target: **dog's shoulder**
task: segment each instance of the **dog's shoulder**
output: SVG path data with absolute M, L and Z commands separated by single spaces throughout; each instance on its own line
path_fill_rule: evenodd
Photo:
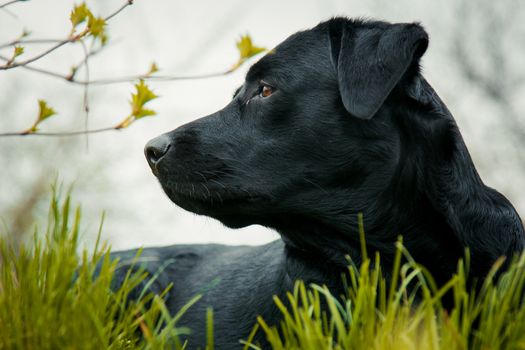
M 204 261 L 213 260 L 219 256 L 230 253 L 238 248 L 217 244 L 176 244 L 176 245 L 157 247 L 150 247 L 113 252 L 110 257 L 114 260 L 118 260 L 117 271 L 124 270 L 144 270 L 151 275 L 159 275 L 169 270 L 172 275 L 175 271 L 186 272 L 192 269 Z
M 233 246 L 217 244 L 182 244 L 160 247 L 152 247 L 113 252 L 111 258 L 118 261 L 114 279 L 115 285 L 121 285 L 129 271 L 137 271 L 146 272 L 149 289 L 155 293 L 159 293 L 172 284 L 174 290 L 194 291 L 201 292 L 207 289 L 206 285 L 213 285 L 218 275 L 227 280 L 234 279 L 240 279 L 244 275 L 259 274 L 272 268 L 272 265 L 280 263 L 284 243 L 280 240 L 275 241 L 261 246 Z M 148 283 L 149 279 L 154 279 L 152 283 Z

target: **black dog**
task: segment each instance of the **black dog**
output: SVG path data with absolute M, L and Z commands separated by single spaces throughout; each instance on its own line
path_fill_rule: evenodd
M 187 312 L 180 323 L 193 329 L 190 344 L 203 344 L 205 340 L 205 308 L 213 306 L 217 349 L 231 349 L 239 346 L 239 339 L 246 339 L 259 314 L 271 324 L 280 319 L 271 297 L 291 289 L 296 279 L 326 284 L 335 291 L 340 290 L 340 275 L 347 267 L 346 254 L 359 264 L 361 258 L 357 221 L 358 213 L 363 213 L 368 251 L 380 251 L 385 270 L 389 270 L 398 235 L 404 235 L 404 243 L 415 259 L 429 269 L 441 284 L 456 270 L 457 261 L 469 246 L 471 254 L 471 276 L 483 278 L 498 257 L 511 255 L 524 248 L 524 230 L 517 212 L 503 195 L 484 185 L 477 172 L 452 116 L 419 71 L 419 60 L 427 48 L 428 36 L 419 24 L 396 24 L 335 18 L 312 29 L 294 34 L 251 67 L 244 83 L 224 109 L 158 137 L 148 143 L 145 151 L 150 167 L 171 200 L 186 210 L 218 219 L 227 226 L 235 228 L 256 224 L 272 227 L 280 233 L 282 239 L 259 247 L 232 247 L 217 245 L 195 245 L 145 249 L 142 256 L 147 262 L 146 267 L 153 275 L 161 265 L 165 267 L 155 283 L 158 290 L 173 282 L 173 287 L 167 298 L 168 309 L 176 311 L 197 293 L 204 293 L 203 299 Z M 126 259 L 136 253 L 130 251 L 115 254 Z

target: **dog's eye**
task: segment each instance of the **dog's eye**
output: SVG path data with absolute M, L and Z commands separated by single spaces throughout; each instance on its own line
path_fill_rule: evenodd
M 271 86 L 264 84 L 262 84 L 259 88 L 259 96 L 265 98 L 265 97 L 269 97 L 273 92 L 273 88 Z

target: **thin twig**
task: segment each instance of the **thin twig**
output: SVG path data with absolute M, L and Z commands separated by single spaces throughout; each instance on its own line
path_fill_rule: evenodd
M 218 72 L 201 74 L 199 75 L 177 76 L 167 75 L 156 75 L 148 76 L 150 75 L 134 76 L 101 79 L 89 81 L 74 81 L 77 83 L 82 84 L 103 85 L 121 83 L 127 83 L 139 80 L 160 81 L 158 82 L 167 81 L 190 80 L 206 79 L 209 78 L 218 77 L 230 74 L 235 70 L 230 70 Z
M 78 34 L 69 37 L 61 41 L 40 54 L 37 55 L 32 58 L 26 60 L 21 62 L 14 62 L 6 64 L 7 65 L 0 66 L 0 70 L 6 70 L 11 69 L 22 66 L 25 66 L 38 60 L 46 56 L 52 52 L 68 43 L 72 43 L 77 41 L 89 33 L 88 27 L 85 30 Z M 127 0 L 122 6 L 113 13 L 103 19 L 107 21 L 119 13 L 128 6 L 129 6 L 134 2 L 131 0 Z M 23 0 L 15 0 L 18 1 L 25 1 Z
M 18 2 L 23 2 L 28 0 L 12 0 L 0 5 L 0 9 L 2 9 L 10 5 L 14 4 Z
M 17 45 L 22 44 L 22 45 L 35 44 L 42 44 L 57 43 L 63 41 L 63 39 L 47 39 L 43 38 L 41 39 L 25 39 L 27 40 L 20 39 L 14 40 L 8 43 L 0 45 L 0 49 Z
M 5 70 L 17 67 L 21 67 L 31 71 L 61 79 L 71 83 L 83 86 L 84 90 L 83 101 L 83 106 L 85 114 L 85 121 L 84 130 L 58 132 L 43 132 L 28 130 L 17 132 L 10 132 L 0 133 L 0 137 L 23 136 L 70 136 L 85 135 L 123 129 L 125 124 L 121 123 L 115 126 L 89 130 L 89 85 L 103 85 L 134 82 L 138 80 L 165 81 L 190 80 L 203 79 L 224 76 L 234 72 L 239 65 L 224 71 L 205 74 L 184 76 L 164 75 L 152 75 L 152 72 L 141 75 L 90 80 L 89 58 L 101 50 L 94 51 L 92 46 L 89 51 L 82 37 L 89 33 L 88 27 L 78 34 L 73 34 L 68 38 L 64 40 L 46 39 L 18 39 L 6 44 L 0 46 L 0 49 L 6 47 L 13 46 L 19 44 L 27 44 L 54 43 L 55 45 L 38 55 L 23 62 L 12 62 L 12 59 L 0 55 L 0 60 L 7 62 L 4 66 L 0 66 L 0 70 Z M 84 53 L 84 58 L 80 63 L 73 67 L 71 73 L 67 75 L 40 68 L 29 65 L 47 55 L 65 44 L 74 42 L 81 42 Z M 121 12 L 128 6 L 133 5 L 133 0 L 127 0 L 122 6 L 110 15 L 105 18 L 106 22 Z M 85 80 L 76 79 L 76 74 L 80 68 L 85 65 Z M 27 0 L 17 0 L 13 2 L 26 1 Z M 88 139 L 86 136 L 86 143 Z
M 109 20 L 120 13 L 122 11 L 128 6 L 132 5 L 133 4 L 133 0 L 127 0 L 127 2 L 121 6 L 118 10 L 113 13 L 105 18 L 105 21 L 107 21 Z
M 77 40 L 86 34 L 88 30 L 86 30 L 81 33 L 58 43 L 45 51 L 25 61 L 19 62 L 14 62 L 6 64 L 7 65 L 0 66 L 0 70 L 7 70 L 22 66 L 25 66 L 40 59 L 45 56 L 46 56 L 57 49 L 68 43 L 71 43 Z
M 57 78 L 60 78 L 69 81 L 71 80 L 66 76 L 59 73 L 54 72 L 26 65 L 27 66 L 21 66 L 21 68 L 47 75 Z M 4 56 L 0 56 L 1 61 L 2 60 L 7 61 L 10 59 L 8 59 Z
M 78 70 L 84 66 L 90 58 L 101 52 L 102 52 L 102 48 L 96 49 L 98 50 L 93 50 L 93 41 L 88 54 L 89 55 L 84 56 L 84 58 L 77 64 L 72 67 L 72 72 L 78 72 Z M 71 80 L 74 80 L 74 73 L 73 76 L 72 75 Z M 89 79 L 86 79 L 86 81 L 89 81 Z
M 89 105 L 89 84 L 84 85 L 83 103 L 83 107 L 85 114 L 85 120 L 84 129 L 88 131 L 89 113 L 90 110 Z M 81 40 L 82 47 L 84 51 L 85 58 L 82 63 L 85 64 L 85 78 L 88 82 L 90 79 L 90 75 L 89 64 L 88 60 L 90 56 L 91 51 L 88 51 L 85 42 Z M 87 133 L 85 138 L 86 144 L 86 150 L 90 149 L 89 148 L 89 138 Z
M 122 128 L 113 126 L 111 127 L 107 127 L 98 129 L 86 130 L 71 131 L 59 132 L 29 132 L 25 131 L 21 132 L 12 132 L 0 133 L 0 137 L 24 136 L 49 136 L 53 137 L 60 136 L 75 136 L 87 134 L 92 134 L 105 132 L 115 130 L 121 130 Z
M 235 69 L 229 69 L 225 71 L 207 73 L 196 75 L 179 76 L 173 75 L 149 75 L 147 74 L 141 75 L 110 78 L 89 80 L 80 80 L 76 79 L 71 75 L 66 75 L 45 69 L 39 68 L 32 66 L 26 65 L 20 67 L 22 68 L 42 74 L 62 79 L 73 84 L 82 85 L 108 85 L 113 84 L 134 82 L 138 80 L 155 81 L 160 82 L 171 81 L 194 80 L 211 78 L 224 76 L 233 73 Z M 8 58 L 0 55 L 0 60 L 8 61 Z M 81 64 L 77 66 L 80 67 Z

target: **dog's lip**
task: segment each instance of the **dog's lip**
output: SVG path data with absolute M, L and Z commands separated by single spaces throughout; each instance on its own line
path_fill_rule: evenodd
M 151 170 L 154 176 L 158 178 L 160 174 L 160 170 L 159 168 L 163 161 L 161 158 L 159 161 L 154 164 L 148 163 Z
M 199 202 L 208 202 L 213 203 L 219 205 L 227 204 L 235 202 L 246 202 L 248 201 L 262 199 L 262 196 L 249 195 L 237 196 L 229 194 L 217 192 L 212 192 L 212 194 L 207 194 L 207 193 L 203 196 L 197 196 L 194 194 L 190 194 L 183 191 L 179 191 L 171 189 L 170 192 L 175 195 L 190 201 Z
M 240 205 L 252 202 L 264 201 L 266 196 L 258 195 L 248 195 L 244 194 L 240 195 L 218 191 L 213 191 L 213 189 L 209 189 L 205 192 L 201 191 L 202 195 L 198 195 L 194 192 L 190 193 L 186 191 L 181 191 L 179 182 L 179 188 L 170 187 L 170 188 L 165 187 L 161 181 L 161 184 L 164 190 L 168 195 L 176 204 L 180 205 L 179 201 L 201 205 L 205 204 L 207 206 L 216 208 L 225 207 L 232 205 Z M 186 183 L 185 187 L 189 189 L 188 185 L 197 185 L 197 183 Z
M 150 168 L 154 176 L 158 177 L 159 175 L 159 171 L 157 167 L 158 164 L 153 164 L 155 165 L 150 166 Z

